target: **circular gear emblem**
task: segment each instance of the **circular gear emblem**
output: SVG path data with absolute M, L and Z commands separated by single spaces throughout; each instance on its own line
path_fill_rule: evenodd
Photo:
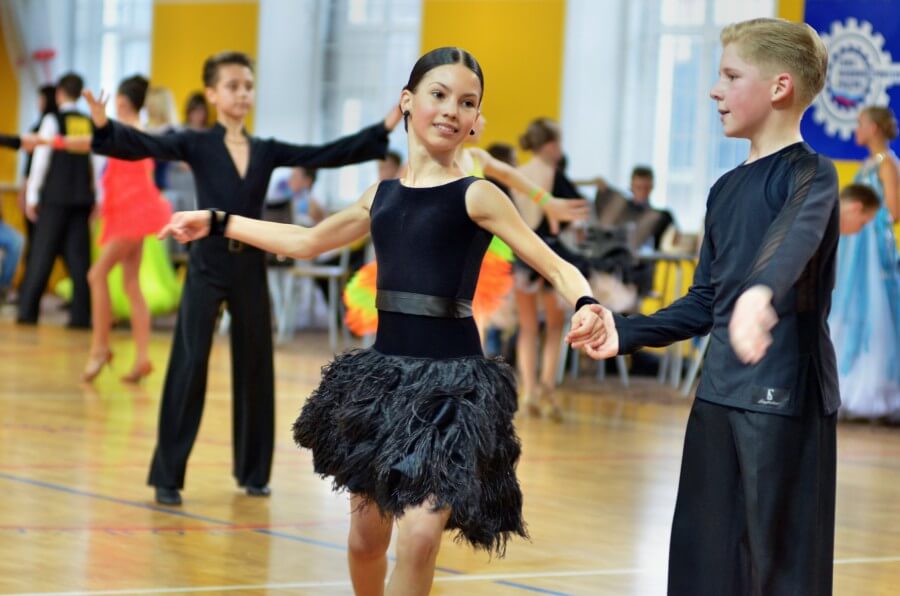
M 859 22 L 854 18 L 848 18 L 843 23 L 836 21 L 832 23 L 830 33 L 820 35 L 828 51 L 829 63 L 824 90 L 813 101 L 813 121 L 823 126 L 829 136 L 849 140 L 856 126 L 858 115 L 862 108 L 871 105 L 887 106 L 889 101 L 888 88 L 900 82 L 900 63 L 893 63 L 890 53 L 883 50 L 884 37 L 873 30 L 872 24 L 866 21 Z

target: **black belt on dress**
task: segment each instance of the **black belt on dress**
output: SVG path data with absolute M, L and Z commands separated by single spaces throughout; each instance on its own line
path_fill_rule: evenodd
M 379 290 L 376 294 L 376 306 L 378 310 L 414 315 L 447 318 L 467 318 L 472 316 L 472 301 L 467 299 L 452 298 L 398 291 Z

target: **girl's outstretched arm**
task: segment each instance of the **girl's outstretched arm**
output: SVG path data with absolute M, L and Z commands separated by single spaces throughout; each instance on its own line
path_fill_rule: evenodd
M 591 297 L 592 291 L 589 283 L 576 267 L 563 259 L 550 249 L 544 241 L 531 230 L 508 199 L 496 186 L 486 181 L 476 181 L 470 185 L 466 195 L 466 208 L 471 219 L 481 227 L 499 237 L 511 247 L 515 253 L 551 283 L 571 305 L 575 306 L 581 297 Z M 606 335 L 601 317 L 593 310 L 583 307 L 573 315 L 570 333 L 565 338 L 576 348 L 603 340 Z
M 214 217 L 218 217 L 219 225 L 225 224 L 224 235 L 274 254 L 300 259 L 309 259 L 328 251 L 351 243 L 368 234 L 370 225 L 369 212 L 377 187 L 373 185 L 351 206 L 334 214 L 313 227 L 307 228 L 295 225 L 270 222 L 239 216 L 228 216 L 226 222 L 225 213 L 207 210 L 178 212 L 173 214 L 171 221 L 158 233 L 161 239 L 170 235 L 182 244 L 210 235 L 210 226 Z
M 554 197 L 539 186 L 535 184 L 517 169 L 493 157 L 485 150 L 478 148 L 469 148 L 475 158 L 482 164 L 485 174 L 495 178 L 511 188 L 538 202 L 547 217 L 550 224 L 551 232 L 558 233 L 560 222 L 565 222 L 583 220 L 588 218 L 590 214 L 590 208 L 587 201 L 583 199 L 561 199 Z

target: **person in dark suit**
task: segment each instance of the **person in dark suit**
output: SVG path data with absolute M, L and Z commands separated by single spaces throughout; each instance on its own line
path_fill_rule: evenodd
M 215 323 L 222 303 L 226 302 L 231 318 L 231 346 L 233 377 L 233 423 L 234 477 L 250 496 L 268 496 L 274 443 L 274 373 L 269 300 L 264 251 L 222 238 L 209 238 L 191 244 L 188 270 L 163 391 L 157 441 L 148 481 L 155 489 L 156 502 L 168 505 L 180 505 L 188 457 L 198 432 L 205 395 L 209 357 Z M 107 119 L 103 99 L 86 93 L 96 128 L 91 148 L 97 153 L 123 159 L 151 158 L 182 161 L 189 165 L 195 177 L 199 209 L 221 209 L 255 218 L 261 217 L 271 172 L 281 166 L 335 167 L 383 157 L 387 150 L 387 134 L 401 118 L 397 108 L 384 121 L 352 135 L 322 146 L 299 146 L 248 135 L 243 126 L 254 100 L 252 60 L 243 53 L 225 52 L 208 58 L 202 72 L 208 100 L 217 108 L 218 123 L 203 131 L 188 130 L 159 136 L 149 135 Z
M 91 318 L 89 289 L 87 275 L 90 264 L 90 237 L 89 220 L 95 205 L 94 170 L 89 152 L 83 149 L 67 149 L 61 139 L 52 146 L 44 145 L 35 148 L 26 190 L 26 216 L 35 223 L 34 235 L 19 296 L 19 309 L 17 321 L 21 324 L 36 324 L 39 317 L 40 301 L 48 282 L 56 256 L 62 256 L 72 282 L 72 299 L 70 307 L 69 328 L 90 328 Z M 75 106 L 83 89 L 83 79 L 75 73 L 67 73 L 61 77 L 56 87 L 56 97 L 60 111 L 46 114 L 42 119 L 38 134 L 45 139 L 91 135 L 91 120 Z
M 801 141 L 799 123 L 803 113 L 824 84 L 828 54 L 819 36 L 807 25 L 772 19 L 756 19 L 724 28 L 720 78 L 710 93 L 720 112 L 726 136 L 748 138 L 752 143 L 747 161 L 721 177 L 712 187 L 707 204 L 706 231 L 693 284 L 686 296 L 651 316 L 617 316 L 602 308 L 608 332 L 607 341 L 584 346 L 590 356 L 601 358 L 711 333 L 710 348 L 688 422 L 670 548 L 668 593 L 673 596 L 786 595 L 822 596 L 832 593 L 836 448 L 836 413 L 840 404 L 834 351 L 827 323 L 835 277 L 835 259 L 839 230 L 837 177 L 833 164 Z

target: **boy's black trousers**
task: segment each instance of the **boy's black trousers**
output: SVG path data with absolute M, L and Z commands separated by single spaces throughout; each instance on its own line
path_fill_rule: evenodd
M 791 417 L 753 412 L 696 399 L 687 424 L 682 465 L 670 544 L 668 594 L 672 596 L 823 596 L 832 594 L 835 500 L 836 414 L 824 416 L 819 395 L 807 395 L 803 416 Z
M 264 252 L 239 242 L 219 237 L 201 239 L 191 244 L 188 271 L 178 314 L 160 408 L 157 445 L 152 459 L 148 484 L 164 488 L 183 488 L 187 461 L 198 432 L 206 393 L 209 358 L 214 330 L 222 304 L 226 303 L 230 314 L 233 452 L 233 473 L 239 486 L 265 487 L 269 482 L 274 446 L 274 372 L 270 304 L 267 284 Z M 213 384 L 227 384 L 224 378 L 213 378 Z

